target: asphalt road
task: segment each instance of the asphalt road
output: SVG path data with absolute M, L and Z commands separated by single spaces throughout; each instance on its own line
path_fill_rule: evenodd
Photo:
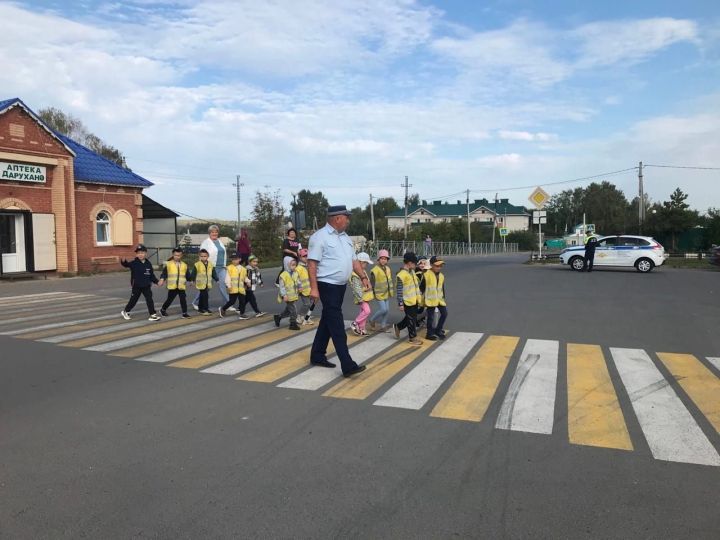
M 648 275 L 616 270 L 579 274 L 557 266 L 528 266 L 519 255 L 449 260 L 446 268 L 450 331 L 561 342 L 552 435 L 497 429 L 494 425 L 523 348 L 516 349 L 481 422 L 457 421 L 428 415 L 457 375 L 450 376 L 420 410 L 372 406 L 372 400 L 336 399 L 310 392 L 198 373 L 67 346 L 0 335 L 0 538 L 502 538 L 716 538 L 720 529 L 720 467 L 655 459 L 629 393 L 617 391 L 634 451 L 569 444 L 566 343 L 598 344 L 605 353 L 612 347 L 695 354 L 716 377 L 720 375 L 704 358 L 720 356 L 720 274 L 709 272 L 660 268 Z M 109 276 L 0 284 L 0 318 L 12 317 L 2 297 L 62 291 L 104 296 L 109 314 L 121 310 L 128 293 L 127 274 Z M 720 436 L 712 421 L 686 394 L 659 361 L 655 362 L 716 452 L 720 450 Z M 48 319 L 6 326 L 11 329 L 93 316 L 75 299 L 58 311 L 48 299 Z M 26 317 L 44 313 L 45 303 L 16 306 Z M 260 294 L 261 308 L 276 310 L 273 289 Z M 608 368 L 617 389 L 621 386 L 616 368 Z M 373 396 L 378 396 L 395 383 L 395 377 Z M 348 300 L 345 315 L 355 314 Z

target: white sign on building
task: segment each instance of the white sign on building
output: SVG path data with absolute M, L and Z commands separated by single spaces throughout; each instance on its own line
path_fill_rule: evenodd
M 0 180 L 39 183 L 46 183 L 46 167 L 42 166 L 4 162 L 0 161 Z

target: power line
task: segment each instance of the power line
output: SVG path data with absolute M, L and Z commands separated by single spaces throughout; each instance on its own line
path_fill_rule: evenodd
M 589 176 L 577 178 L 569 180 L 554 182 L 547 182 L 525 186 L 506 188 L 497 188 L 477 190 L 472 190 L 473 192 L 478 193 L 498 191 L 508 191 L 530 189 L 538 186 L 549 186 L 567 184 L 600 178 L 637 170 L 639 167 L 632 167 L 626 169 Z
M 684 169 L 705 170 L 720 170 L 720 167 L 711 167 L 689 166 L 665 165 L 645 164 L 644 167 L 670 168 L 677 169 Z

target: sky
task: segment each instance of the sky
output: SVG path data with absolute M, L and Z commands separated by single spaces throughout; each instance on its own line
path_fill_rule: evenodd
M 90 130 L 123 152 L 131 169 L 155 183 L 146 194 L 184 215 L 234 220 L 237 210 L 233 183 L 240 174 L 243 219 L 249 219 L 254 192 L 278 189 L 286 206 L 299 189 L 323 190 L 331 204 L 366 205 L 369 196 L 402 198 L 405 175 L 421 199 L 455 201 L 466 198 L 509 198 L 511 203 L 529 206 L 528 196 L 536 185 L 551 193 L 588 184 L 591 180 L 557 183 L 593 176 L 616 183 L 629 199 L 637 194 L 637 164 L 720 167 L 720 4 L 715 0 L 609 0 L 601 2 L 510 0 L 264 0 L 0 1 L 3 38 L 0 47 L 0 99 L 19 97 L 34 111 L 51 105 L 80 118 Z M 652 201 L 665 201 L 677 186 L 689 194 L 688 202 L 699 211 L 720 206 L 720 171 L 645 167 L 644 186 Z

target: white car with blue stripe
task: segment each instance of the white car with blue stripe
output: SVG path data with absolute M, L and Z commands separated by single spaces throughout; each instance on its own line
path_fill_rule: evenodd
M 594 259 L 594 267 L 608 266 L 621 267 L 634 267 L 640 272 L 645 273 L 649 272 L 655 267 L 663 264 L 666 257 L 664 247 L 651 237 L 626 235 L 599 236 Z M 561 262 L 570 266 L 572 270 L 583 271 L 585 246 L 573 246 L 564 249 L 560 255 Z

